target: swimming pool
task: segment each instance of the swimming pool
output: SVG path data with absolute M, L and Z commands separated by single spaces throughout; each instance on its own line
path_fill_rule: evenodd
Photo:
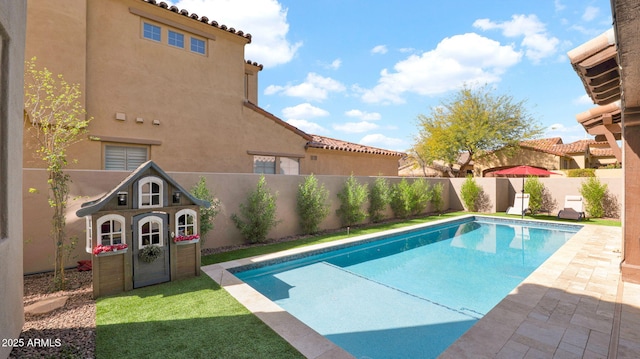
M 379 238 L 372 238 L 366 243 L 358 245 L 351 243 L 339 249 L 293 259 L 289 258 L 232 269 L 235 275 L 321 334 L 357 357 L 436 357 L 494 306 L 582 227 L 571 225 L 544 225 L 529 221 L 515 221 L 482 217 L 469 217 L 462 219 Z

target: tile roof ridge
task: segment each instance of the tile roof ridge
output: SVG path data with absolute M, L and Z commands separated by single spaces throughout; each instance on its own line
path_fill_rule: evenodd
M 406 153 L 359 144 L 326 136 L 312 134 L 313 140 L 307 144 L 308 147 L 334 150 L 338 150 L 350 152 L 354 152 L 376 154 L 395 156 L 403 157 Z
M 158 2 L 157 0 L 139 0 L 141 1 L 150 4 L 184 16 L 203 23 L 208 24 L 214 27 L 219 29 L 239 36 L 247 40 L 250 44 L 253 36 L 249 33 L 245 33 L 232 27 L 228 27 L 224 24 L 220 25 L 218 22 L 213 20 L 209 21 L 209 18 L 205 16 L 200 17 L 195 13 L 189 13 L 189 11 L 185 9 L 180 9 L 174 5 L 169 6 L 166 2 L 162 1 Z

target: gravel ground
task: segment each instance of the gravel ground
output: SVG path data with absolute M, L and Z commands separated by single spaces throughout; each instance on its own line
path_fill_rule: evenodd
M 81 272 L 74 269 L 66 270 L 69 289 L 65 291 L 51 292 L 53 273 L 24 276 L 24 305 L 27 306 L 43 299 L 65 295 L 69 296 L 65 306 L 50 313 L 39 315 L 25 315 L 25 322 L 20 338 L 23 344 L 22 346 L 14 347 L 9 358 L 95 358 L 95 321 L 96 315 L 95 302 L 92 297 L 92 280 L 91 271 Z

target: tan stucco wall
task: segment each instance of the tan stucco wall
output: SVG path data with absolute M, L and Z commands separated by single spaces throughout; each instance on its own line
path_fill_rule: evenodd
M 3 341 L 0 347 L 0 358 L 7 358 L 11 351 L 5 340 L 18 338 L 24 322 L 23 305 L 23 267 L 22 194 L 19 190 L 22 186 L 22 160 L 23 82 L 26 6 L 25 2 L 10 0 L 0 0 L 0 52 L 1 56 L 0 61 L 0 101 L 0 289 L 0 337 Z
M 222 203 L 221 210 L 215 220 L 215 229 L 207 237 L 204 247 L 217 247 L 241 244 L 243 240 L 230 218 L 232 214 L 239 213 L 240 204 L 245 202 L 249 192 L 254 191 L 260 175 L 252 174 L 202 173 L 186 173 L 168 172 L 168 174 L 184 188 L 190 190 L 198 181 L 200 176 L 204 176 L 210 189 Z M 47 203 L 46 184 L 46 173 L 40 169 L 24 169 L 23 197 L 25 205 L 24 212 L 26 220 L 24 224 L 25 272 L 31 273 L 51 270 L 53 261 L 53 245 L 49 235 L 49 224 L 52 212 Z M 127 176 L 129 172 L 111 171 L 67 170 L 73 181 L 70 187 L 71 200 L 67 212 L 67 233 L 69 237 L 76 236 L 78 240 L 70 265 L 74 265 L 77 260 L 91 258 L 85 251 L 85 219 L 76 217 L 75 213 L 83 202 L 96 198 L 115 187 Z M 296 205 L 296 196 L 298 185 L 304 181 L 305 176 L 267 175 L 266 181 L 273 194 L 277 192 L 277 217 L 283 221 L 269 233 L 269 237 L 276 238 L 294 235 L 299 233 Z M 321 224 L 321 229 L 335 229 L 341 227 L 339 219 L 335 212 L 339 206 L 337 194 L 341 189 L 347 177 L 341 176 L 319 175 L 317 180 L 329 190 L 329 198 L 331 205 L 329 215 Z M 445 186 L 443 195 L 444 209 L 449 208 L 449 179 L 427 179 L 432 184 L 440 182 Z M 358 176 L 358 182 L 372 184 L 376 177 Z M 402 180 L 396 177 L 389 177 L 390 184 Z M 29 193 L 29 188 L 37 188 L 39 193 Z M 392 218 L 392 212 L 388 208 L 387 217 Z M 34 221 L 40 225 L 34 226 Z
M 313 148 L 307 148 L 307 154 L 301 167 L 301 174 L 309 174 L 348 175 L 352 173 L 357 176 L 397 176 L 400 157 L 396 156 L 384 156 L 335 150 L 329 150 Z M 314 161 L 311 156 L 317 156 Z

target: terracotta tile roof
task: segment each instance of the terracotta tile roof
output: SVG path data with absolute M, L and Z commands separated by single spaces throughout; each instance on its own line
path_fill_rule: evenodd
M 520 142 L 521 147 L 527 148 L 543 152 L 561 156 L 589 151 L 593 156 L 612 156 L 613 152 L 606 141 L 604 142 L 592 140 L 580 140 L 567 144 L 562 143 L 561 138 L 557 137 L 552 138 L 539 139 Z
M 201 16 L 201 17 L 194 13 L 189 13 L 189 11 L 185 9 L 180 9 L 174 5 L 170 6 L 166 3 L 162 1 L 159 2 L 155 0 L 140 0 L 149 4 L 154 5 L 167 10 L 184 16 L 200 22 L 208 24 L 216 28 L 220 29 L 247 39 L 250 44 L 253 35 L 247 33 L 246 35 L 242 30 L 237 30 L 232 27 L 228 27 L 213 20 L 209 21 L 209 18 L 205 16 Z
M 307 147 L 342 151 L 363 153 L 384 155 L 401 157 L 405 156 L 405 153 L 372 147 L 331 138 L 317 135 L 310 135 L 314 138 L 307 145 Z

